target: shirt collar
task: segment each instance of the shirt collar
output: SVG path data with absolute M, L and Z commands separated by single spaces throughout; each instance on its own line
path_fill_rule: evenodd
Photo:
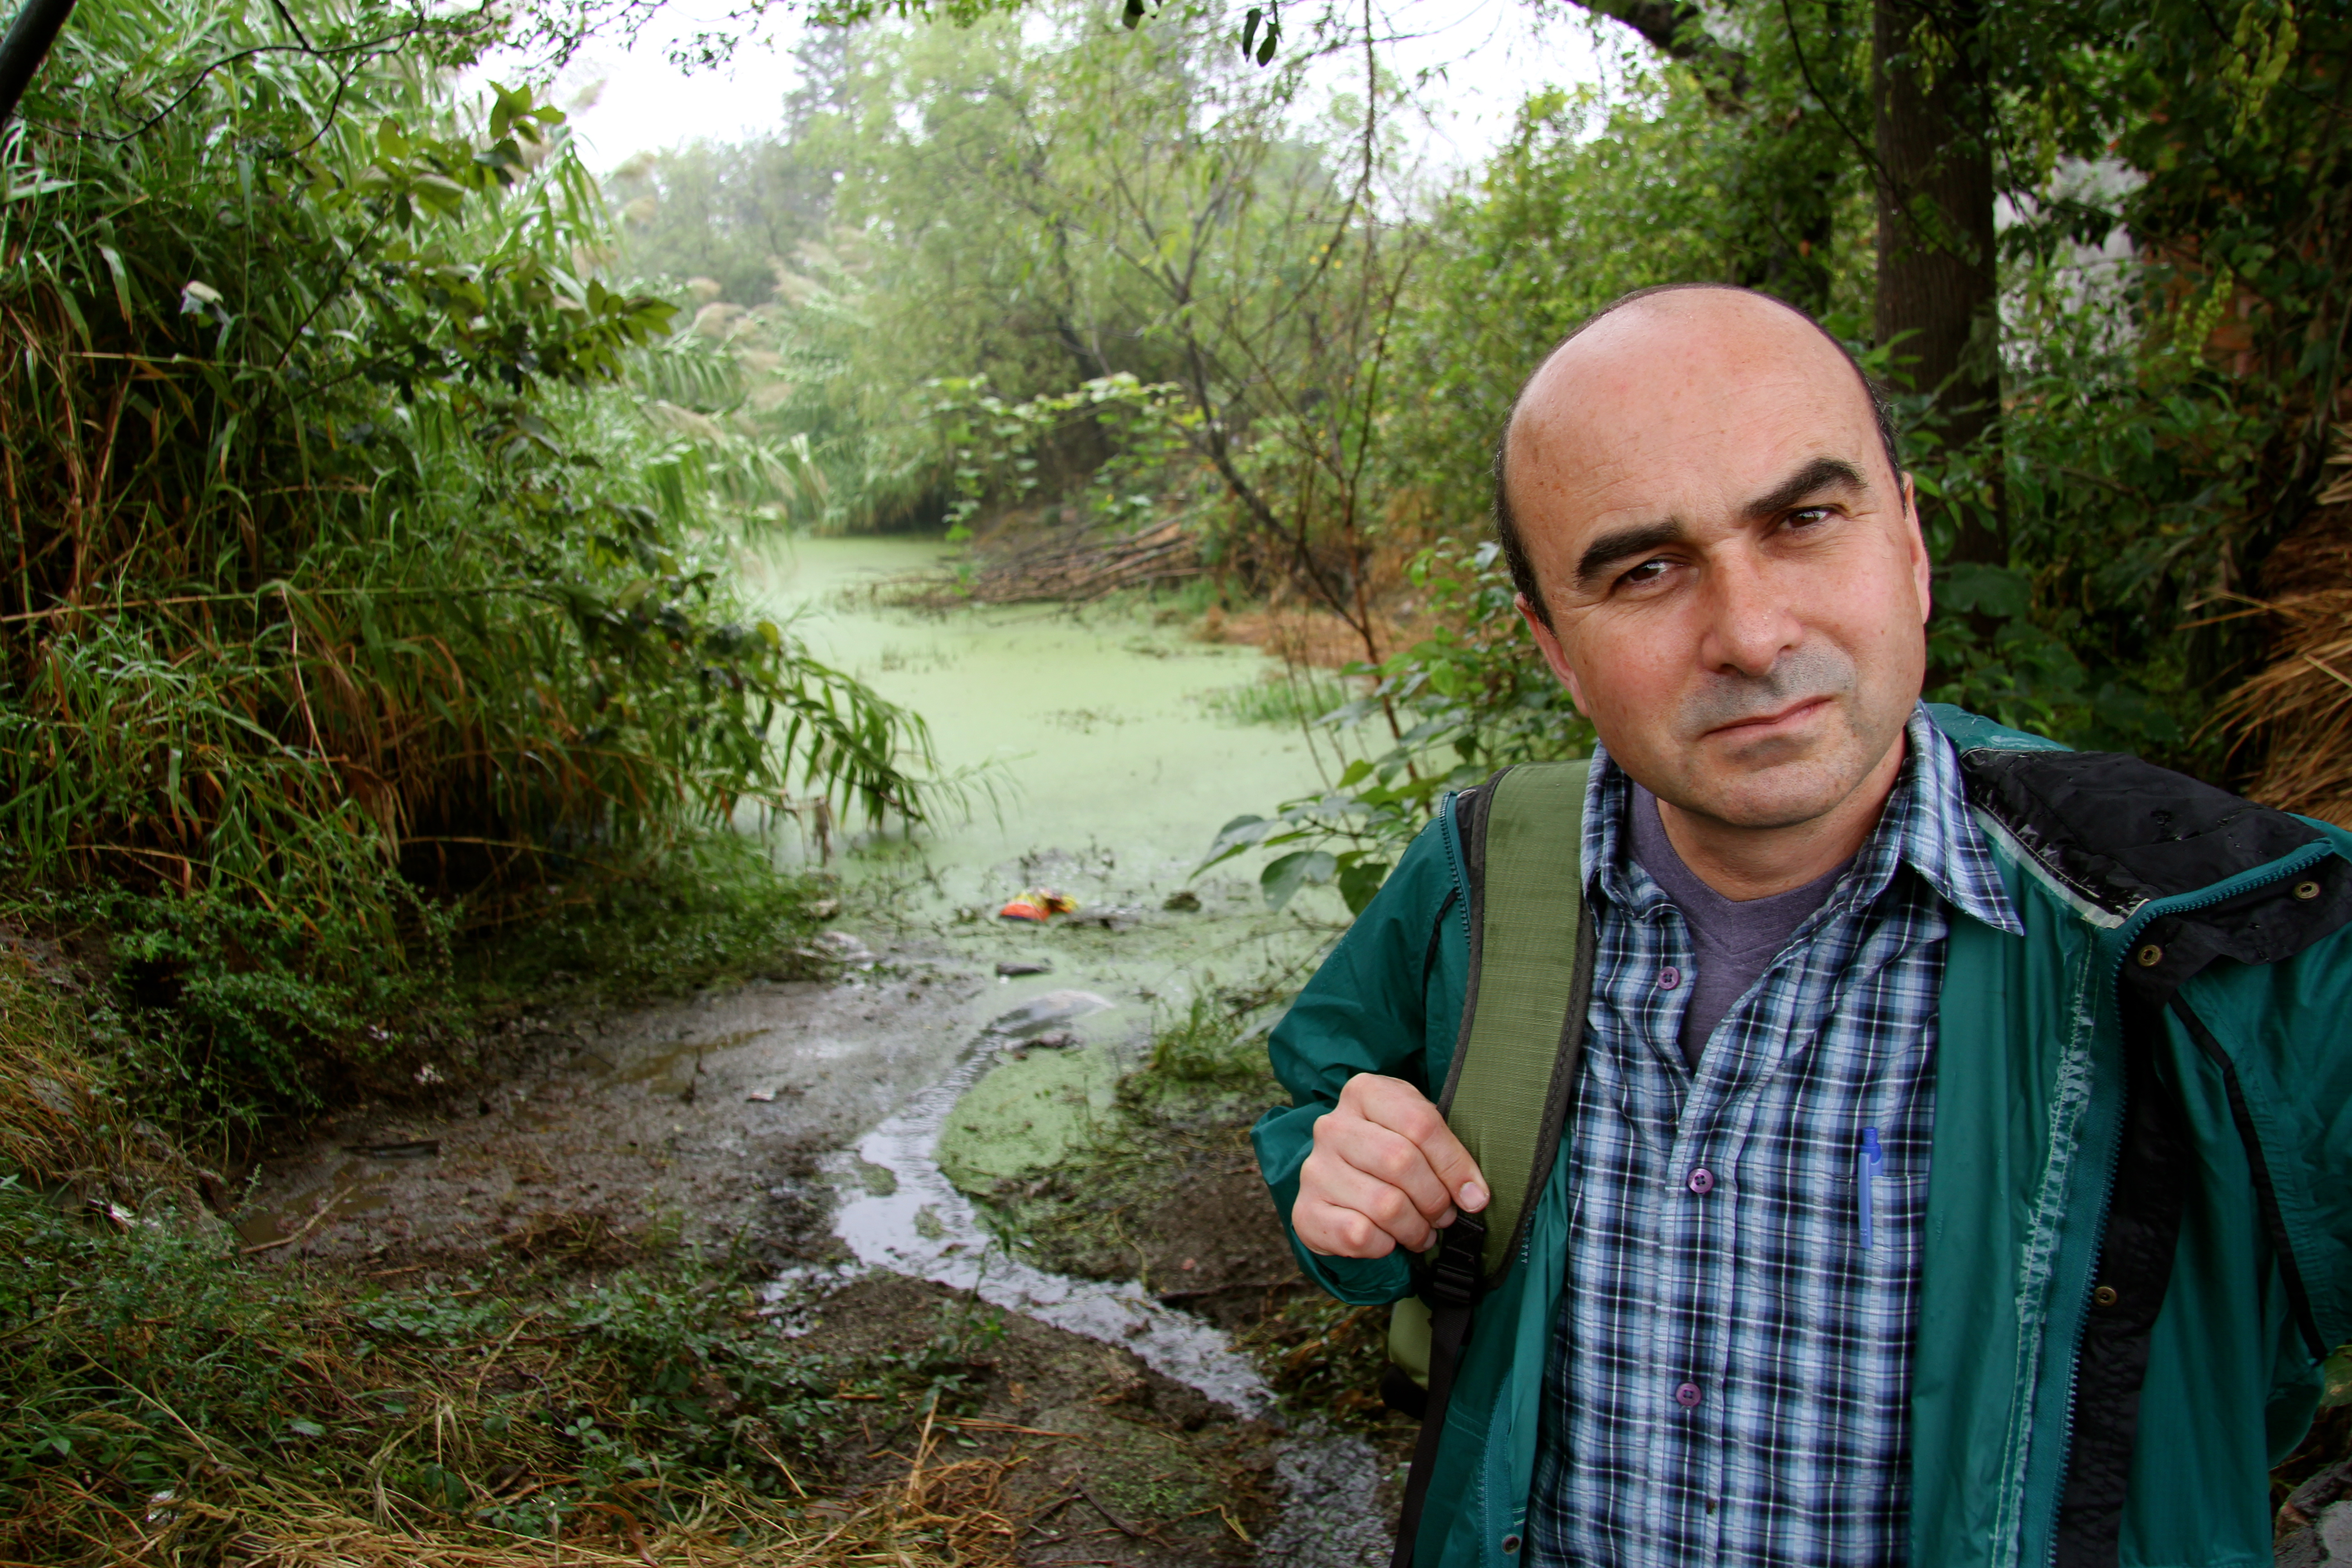
M 2024 930 L 1968 806 L 1955 750 L 1919 704 L 1907 722 L 1906 761 L 1881 818 L 1831 898 L 1832 901 L 1874 900 L 1886 889 L 1898 865 L 1906 864 L 1949 904 L 1973 918 L 2013 936 Z M 1631 859 L 1627 815 L 1633 796 L 1630 780 L 1596 740 L 1585 807 L 1583 847 L 1587 882 L 1612 902 L 1640 917 L 1668 898 Z

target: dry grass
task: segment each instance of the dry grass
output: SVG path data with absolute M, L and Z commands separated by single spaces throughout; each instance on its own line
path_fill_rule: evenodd
M 94 1130 L 101 1123 L 88 1071 L 70 1046 L 77 1020 L 50 982 L 17 947 L 0 949 L 0 1163 L 45 1186 L 66 1183 L 107 1167 L 109 1152 Z
M 215 1563 L 238 1568 L 604 1568 L 677 1563 L 706 1568 L 791 1568 L 880 1563 L 915 1568 L 1010 1568 L 1021 1523 L 998 1504 L 1003 1477 L 1022 1462 L 1017 1455 L 929 1465 L 933 1438 L 927 1424 L 923 1449 L 903 1479 L 873 1489 L 850 1504 L 782 1504 L 714 1495 L 683 1521 L 655 1525 L 619 1502 L 583 1510 L 553 1540 L 481 1530 L 453 1531 L 407 1516 L 394 1504 L 364 1513 L 279 1479 L 242 1487 L 229 1502 L 158 1498 L 131 1509 L 74 1488 L 55 1500 L 74 1515 L 64 1556 L 48 1552 L 37 1558 L 0 1557 L 0 1568 L 65 1563 L 167 1565 Z
M 2330 537 L 2316 537 L 2301 552 L 2317 570 L 2304 572 L 2296 590 L 2254 605 L 2271 616 L 2277 629 L 2270 665 L 2231 693 L 2216 711 L 2215 722 L 2232 737 L 2233 750 L 2260 746 L 2263 760 L 2245 793 L 2260 803 L 2352 828 L 2352 580 L 2347 580 L 2352 563 Z M 2333 465 L 2346 470 L 2319 499 L 2320 521 L 2341 524 L 2352 500 L 2352 427 L 2339 428 Z
M 786 1390 L 706 1352 L 688 1390 L 598 1328 L 579 1297 L 465 1302 L 481 1290 L 367 1300 L 352 1281 L 324 1280 L 230 1297 L 188 1279 L 165 1300 L 134 1302 L 128 1330 L 100 1344 L 97 1304 L 69 1300 L 51 1321 L 0 1324 L 16 1353 L 53 1368 L 18 1418 L 72 1437 L 71 1457 L 47 1456 L 5 1496 L 0 1565 L 289 1568 L 496 1568 L 508 1563 L 898 1564 L 904 1568 L 1011 1564 L 1021 1521 L 999 1503 L 1003 1477 L 1022 1462 L 1018 1451 L 935 1464 L 944 1394 L 901 1368 L 858 1379 L 854 1407 L 833 1404 L 845 1368 L 814 1363 L 801 1370 L 822 1386 Z M 898 1409 L 920 1436 L 901 1473 L 843 1499 L 821 1468 L 827 1409 Z M 160 1370 L 210 1353 L 252 1361 L 233 1393 Z M 694 1401 L 699 1432 L 647 1419 L 647 1408 Z M 740 1313 L 744 1339 L 774 1335 Z M 798 1406 L 797 1418 L 769 1419 L 768 1405 Z
M 2271 665 L 2231 693 L 2218 711 L 2217 720 L 2243 742 L 2261 736 L 2269 742 L 2265 760 L 2245 793 L 2263 804 L 2352 827 L 2352 587 L 2315 592 L 2270 602 L 2265 606 L 2281 625 Z

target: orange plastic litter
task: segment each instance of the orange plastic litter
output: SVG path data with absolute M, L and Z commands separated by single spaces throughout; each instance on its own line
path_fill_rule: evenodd
M 1051 889 L 1039 889 L 1026 891 L 1008 901 L 998 913 L 1000 919 L 1045 923 L 1053 916 L 1075 913 L 1079 907 L 1076 900 Z

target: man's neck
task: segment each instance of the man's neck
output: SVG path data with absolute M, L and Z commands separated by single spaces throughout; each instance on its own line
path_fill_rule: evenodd
M 1657 806 L 1670 843 L 1689 870 L 1727 900 L 1745 901 L 1789 891 L 1819 879 L 1855 855 L 1876 825 L 1898 779 L 1908 742 L 1905 736 L 1843 800 L 1826 814 L 1804 823 L 1772 828 L 1748 827 L 1694 814 L 1661 798 Z

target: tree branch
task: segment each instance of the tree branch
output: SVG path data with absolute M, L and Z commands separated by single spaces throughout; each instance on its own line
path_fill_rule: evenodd
M 1691 0 L 1572 0 L 1590 14 L 1615 21 L 1635 32 L 1660 53 L 1679 63 L 1703 68 L 1720 79 L 1708 85 L 1710 98 L 1720 92 L 1733 106 L 1745 98 L 1748 87 L 1747 59 L 1743 52 L 1725 47 L 1706 29 L 1704 8 Z

